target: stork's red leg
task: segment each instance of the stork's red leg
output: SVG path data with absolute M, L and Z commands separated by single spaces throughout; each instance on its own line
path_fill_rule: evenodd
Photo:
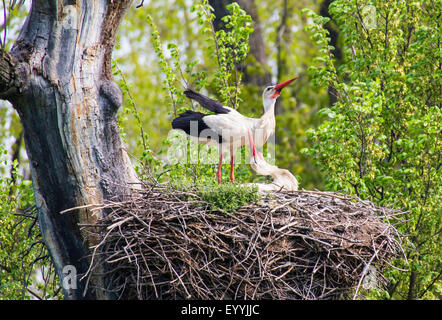
M 221 175 L 222 161 L 223 157 L 222 152 L 220 152 L 219 163 L 218 169 L 217 172 L 218 183 L 220 186 L 221 182 Z
M 248 130 L 249 142 L 250 148 L 256 164 L 257 160 L 256 162 L 256 156 L 257 152 L 255 146 L 252 135 L 250 130 Z
M 235 181 L 234 172 L 234 156 L 235 155 L 231 154 L 231 161 L 230 165 L 231 167 L 230 174 L 230 178 L 231 182 L 234 182 Z

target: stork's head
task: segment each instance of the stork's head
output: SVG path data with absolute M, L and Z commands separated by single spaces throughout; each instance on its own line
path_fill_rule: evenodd
M 298 76 L 291 79 L 273 86 L 269 86 L 264 89 L 263 94 L 263 98 L 264 108 L 266 112 L 270 106 L 274 105 L 274 104 L 276 100 L 280 95 L 281 94 L 281 90 L 295 80 L 298 79 Z

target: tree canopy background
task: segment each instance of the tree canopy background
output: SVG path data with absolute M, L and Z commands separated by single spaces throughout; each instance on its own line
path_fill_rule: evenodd
M 300 75 L 300 80 L 285 89 L 276 106 L 276 164 L 291 171 L 298 179 L 302 188 L 340 191 L 373 201 L 380 205 L 398 208 L 407 212 L 400 230 L 408 236 L 407 261 L 401 260 L 385 275 L 391 284 L 388 290 L 368 292 L 367 298 L 422 299 L 440 299 L 441 255 L 441 112 L 442 54 L 440 43 L 441 1 L 343 1 L 242 0 L 237 3 L 253 21 L 247 58 L 237 69 L 241 73 L 243 84 L 237 109 L 244 114 L 258 118 L 262 112 L 261 92 L 264 86 Z M 193 106 L 181 96 L 186 84 L 178 74 L 181 68 L 190 84 L 211 96 L 223 101 L 223 96 L 216 84 L 219 66 L 214 58 L 214 44 L 207 30 L 207 18 L 198 14 L 202 9 L 196 6 L 199 2 L 180 0 L 144 1 L 142 7 L 130 9 L 120 29 L 114 54 L 113 72 L 124 94 L 124 104 L 119 114 L 120 127 L 133 161 L 142 175 L 145 163 L 155 176 L 165 181 L 192 176 L 196 168 L 168 166 L 161 162 L 171 144 L 167 139 L 174 112 Z M 3 101 L 0 107 L 0 220 L 0 299 L 33 297 L 32 289 L 43 298 L 57 296 L 57 285 L 36 280 L 36 274 L 30 266 L 32 262 L 41 267 L 47 265 L 43 246 L 38 246 L 38 231 L 32 218 L 19 222 L 21 216 L 13 213 L 32 216 L 31 211 L 23 211 L 33 204 L 32 188 L 23 145 L 21 125 L 16 114 Z M 6 49 L 15 38 L 29 9 L 28 4 L 18 3 L 7 18 L 2 30 Z M 201 1 L 205 9 L 209 3 L 214 9 L 214 32 L 225 29 L 221 18 L 229 13 L 227 6 L 231 1 Z M 264 179 L 253 175 L 247 165 L 237 165 L 240 182 Z M 214 178 L 215 166 L 198 168 L 198 178 L 206 182 Z M 22 292 L 23 284 L 37 287 Z M 176 89 L 174 99 L 170 99 L 171 87 Z M 44 277 L 50 278 L 47 269 Z

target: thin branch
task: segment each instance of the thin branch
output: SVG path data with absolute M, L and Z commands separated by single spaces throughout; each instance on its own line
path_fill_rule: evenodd
M 140 115 L 136 107 L 134 100 L 123 72 L 119 68 L 117 63 L 115 63 L 115 67 L 116 67 L 120 75 L 123 82 L 127 89 L 127 93 L 130 99 L 132 109 L 134 110 L 135 116 L 138 126 L 140 130 L 140 135 L 142 139 L 143 149 L 145 151 L 148 149 L 147 144 L 145 140 L 145 136 L 143 127 L 140 119 Z

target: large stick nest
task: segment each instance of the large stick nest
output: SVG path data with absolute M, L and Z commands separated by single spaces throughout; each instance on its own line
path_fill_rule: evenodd
M 99 244 L 94 248 L 90 271 L 100 262 L 105 265 L 118 298 L 130 299 L 342 299 L 354 297 L 366 284 L 382 283 L 382 270 L 401 250 L 399 233 L 387 221 L 398 213 L 392 210 L 378 207 L 369 202 L 335 193 L 308 191 L 266 194 L 256 203 L 246 205 L 230 214 L 215 209 L 195 193 L 187 191 L 173 191 L 160 187 L 150 187 L 133 194 L 129 200 L 103 206 L 109 213 L 99 223 L 99 228 L 85 228 L 99 238 Z

